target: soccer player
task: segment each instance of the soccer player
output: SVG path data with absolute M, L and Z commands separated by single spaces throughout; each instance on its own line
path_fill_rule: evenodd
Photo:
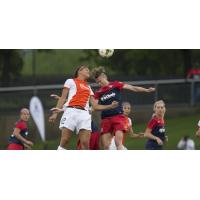
M 91 133 L 89 145 L 89 150 L 98 150 L 100 149 L 99 144 L 99 138 L 100 134 L 94 122 L 92 120 L 91 125 Z M 57 113 L 63 112 L 66 108 L 65 106 L 63 109 L 54 108 L 50 109 L 56 112 L 57 110 Z M 81 148 L 80 139 L 78 139 L 77 145 L 77 149 L 80 150 L 81 150 Z M 50 96 L 56 99 L 59 100 L 60 96 L 53 94 Z M 92 113 L 92 107 L 90 110 L 90 113 Z
M 16 122 L 15 127 L 13 133 L 10 137 L 9 140 L 9 144 L 7 148 L 9 150 L 24 150 L 26 146 L 30 150 L 34 143 L 27 139 L 28 134 L 27 123 L 30 117 L 30 114 L 28 109 L 24 108 L 20 110 L 20 119 Z
M 143 133 L 139 133 L 139 134 L 134 133 L 132 126 L 132 121 L 130 117 L 129 119 L 129 115 L 131 111 L 131 104 L 128 102 L 123 102 L 122 105 L 123 113 L 126 118 L 125 128 L 126 132 L 124 132 L 123 139 L 123 148 L 126 149 L 128 149 L 124 146 L 126 135 L 127 134 L 128 134 L 133 138 L 139 139 L 140 138 L 144 138 L 144 134 Z M 112 139 L 109 149 L 110 150 L 117 150 L 117 148 L 115 144 L 115 136 L 113 136 Z
M 59 150 L 69 149 L 69 142 L 72 134 L 75 130 L 79 136 L 81 147 L 84 151 L 85 149 L 89 149 L 89 145 L 91 130 L 91 116 L 89 112 L 89 101 L 95 110 L 113 109 L 119 104 L 115 101 L 108 105 L 99 105 L 92 95 L 94 95 L 90 87 L 87 83 L 87 80 L 90 76 L 90 72 L 88 66 L 81 66 L 75 71 L 75 75 L 73 79 L 69 79 L 65 82 L 61 98 L 59 99 L 56 107 L 62 110 L 64 103 L 66 107 L 67 107 L 61 119 L 59 128 L 61 129 L 61 139 L 60 144 L 58 148 Z M 57 112 L 53 112 L 49 119 L 50 122 L 54 122 L 56 119 L 58 114 Z M 65 104 L 66 99 L 67 99 L 67 103 Z
M 118 81 L 110 82 L 108 80 L 104 67 L 96 67 L 98 68 L 94 68 L 92 72 L 92 76 L 95 80 L 101 87 L 95 94 L 95 98 L 97 99 L 99 104 L 104 105 L 108 105 L 114 101 L 120 102 L 119 103 L 119 104 L 116 108 L 104 111 L 102 111 L 101 118 L 102 118 L 101 125 L 101 136 L 103 148 L 108 150 L 109 148 L 111 139 L 113 133 L 115 136 L 115 143 L 118 150 L 122 150 L 124 149 L 123 144 L 123 134 L 126 130 L 125 126 L 126 122 L 126 117 L 123 115 L 121 93 L 122 89 L 124 89 L 128 90 L 132 92 L 147 92 L 147 93 L 156 91 L 155 90 L 155 88 L 148 88 L 148 89 L 141 87 L 134 86 L 124 83 Z
M 197 126 L 198 124 L 198 129 L 196 133 L 196 136 L 199 137 L 200 137 L 200 119 L 198 123 Z
M 153 106 L 154 113 L 152 118 L 148 124 L 144 135 L 147 139 L 148 138 L 145 149 L 146 148 L 148 150 L 161 150 L 163 147 L 164 142 L 168 140 L 167 139 L 165 132 L 165 123 L 164 118 L 166 110 L 164 101 L 160 100 L 154 103 L 154 108 Z

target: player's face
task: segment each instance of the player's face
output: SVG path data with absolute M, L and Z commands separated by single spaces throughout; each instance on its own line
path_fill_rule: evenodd
M 156 103 L 155 110 L 156 115 L 160 116 L 164 116 L 166 109 L 164 104 L 162 103 L 158 103 L 157 105 Z
M 97 78 L 96 79 L 97 85 L 98 83 L 101 87 L 104 86 L 107 80 L 106 76 L 103 74 L 102 74 Z
M 86 79 L 88 79 L 90 76 L 90 72 L 89 68 L 85 67 L 84 68 L 80 70 L 79 74 L 80 74 Z
M 131 110 L 131 106 L 129 105 L 124 105 L 123 107 L 123 111 L 124 115 L 128 116 L 130 114 Z
M 24 121 L 28 121 L 30 117 L 30 114 L 28 110 L 24 111 L 22 111 L 20 116 L 22 117 L 20 118 Z

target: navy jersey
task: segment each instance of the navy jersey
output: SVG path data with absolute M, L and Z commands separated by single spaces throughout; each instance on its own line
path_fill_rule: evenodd
M 119 106 L 113 109 L 102 111 L 102 112 L 101 116 L 103 120 L 103 118 L 110 117 L 116 115 L 123 114 L 122 105 L 121 91 L 124 85 L 124 83 L 117 81 L 113 82 L 110 82 L 109 85 L 106 86 L 101 88 L 95 93 L 94 97 L 99 100 L 99 104 L 102 105 L 108 105 L 112 103 L 113 101 L 117 101 L 119 104 Z
M 15 127 L 16 128 L 20 129 L 20 135 L 25 138 L 27 138 L 28 134 L 28 131 L 27 126 L 25 121 L 21 120 L 20 120 L 16 122 Z M 23 143 L 12 134 L 9 139 L 9 144 L 15 143 L 13 144 L 19 144 L 24 146 Z
M 165 126 L 164 128 L 165 123 L 163 119 L 158 119 L 157 117 L 153 117 L 155 118 L 152 118 L 147 127 L 152 130 L 151 133 L 152 134 L 155 136 L 159 138 L 164 142 L 166 139 L 165 130 Z M 146 144 L 146 149 L 162 149 L 162 146 L 157 144 L 158 143 L 154 140 L 150 139 L 149 138 Z

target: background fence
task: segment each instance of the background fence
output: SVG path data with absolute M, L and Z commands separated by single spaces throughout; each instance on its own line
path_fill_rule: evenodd
M 123 101 L 129 101 L 136 106 L 139 105 L 148 105 L 152 104 L 155 100 L 162 99 L 169 105 L 184 104 L 182 105 L 192 106 L 200 104 L 200 79 L 197 80 L 193 79 L 176 79 L 172 80 L 156 80 L 146 81 L 126 82 L 137 86 L 148 87 L 156 87 L 156 92 L 151 94 L 145 93 L 134 93 L 127 91 L 123 90 Z M 19 110 L 19 108 L 24 107 L 28 107 L 30 99 L 33 95 L 37 95 L 41 100 L 43 104 L 45 110 L 49 110 L 53 106 L 55 105 L 55 101 L 50 98 L 50 94 L 54 93 L 60 95 L 63 85 L 41 85 L 39 86 L 30 86 L 10 87 L 6 87 L 0 88 L 0 113 L 10 112 L 14 112 Z M 94 91 L 98 89 L 98 86 L 95 84 L 91 84 Z

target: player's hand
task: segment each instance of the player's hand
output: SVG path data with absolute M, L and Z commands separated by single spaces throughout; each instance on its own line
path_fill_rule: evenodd
M 139 138 L 144 138 L 144 133 L 140 133 L 138 134 Z
M 150 92 L 154 92 L 156 89 L 152 87 L 151 87 L 147 89 L 149 93 Z
M 111 109 L 113 109 L 119 106 L 119 103 L 117 101 L 113 101 L 111 105 Z
M 57 113 L 53 113 L 49 118 L 49 122 L 53 122 L 52 123 L 56 121 L 57 117 Z
M 65 110 L 55 107 L 51 109 L 50 110 L 54 113 L 59 113 L 64 111 Z
M 159 145 L 163 145 L 163 141 L 159 138 L 157 136 L 156 141 L 158 144 Z
M 61 99 L 59 98 L 61 97 L 55 94 L 51 94 L 50 96 L 57 100 Z
M 24 143 L 24 147 L 27 149 L 31 149 L 31 146 L 27 145 L 29 144 Z
M 31 148 L 34 144 L 32 143 L 34 142 L 32 142 L 28 140 L 27 142 L 26 140 L 25 147 L 27 144 L 27 147 Z

